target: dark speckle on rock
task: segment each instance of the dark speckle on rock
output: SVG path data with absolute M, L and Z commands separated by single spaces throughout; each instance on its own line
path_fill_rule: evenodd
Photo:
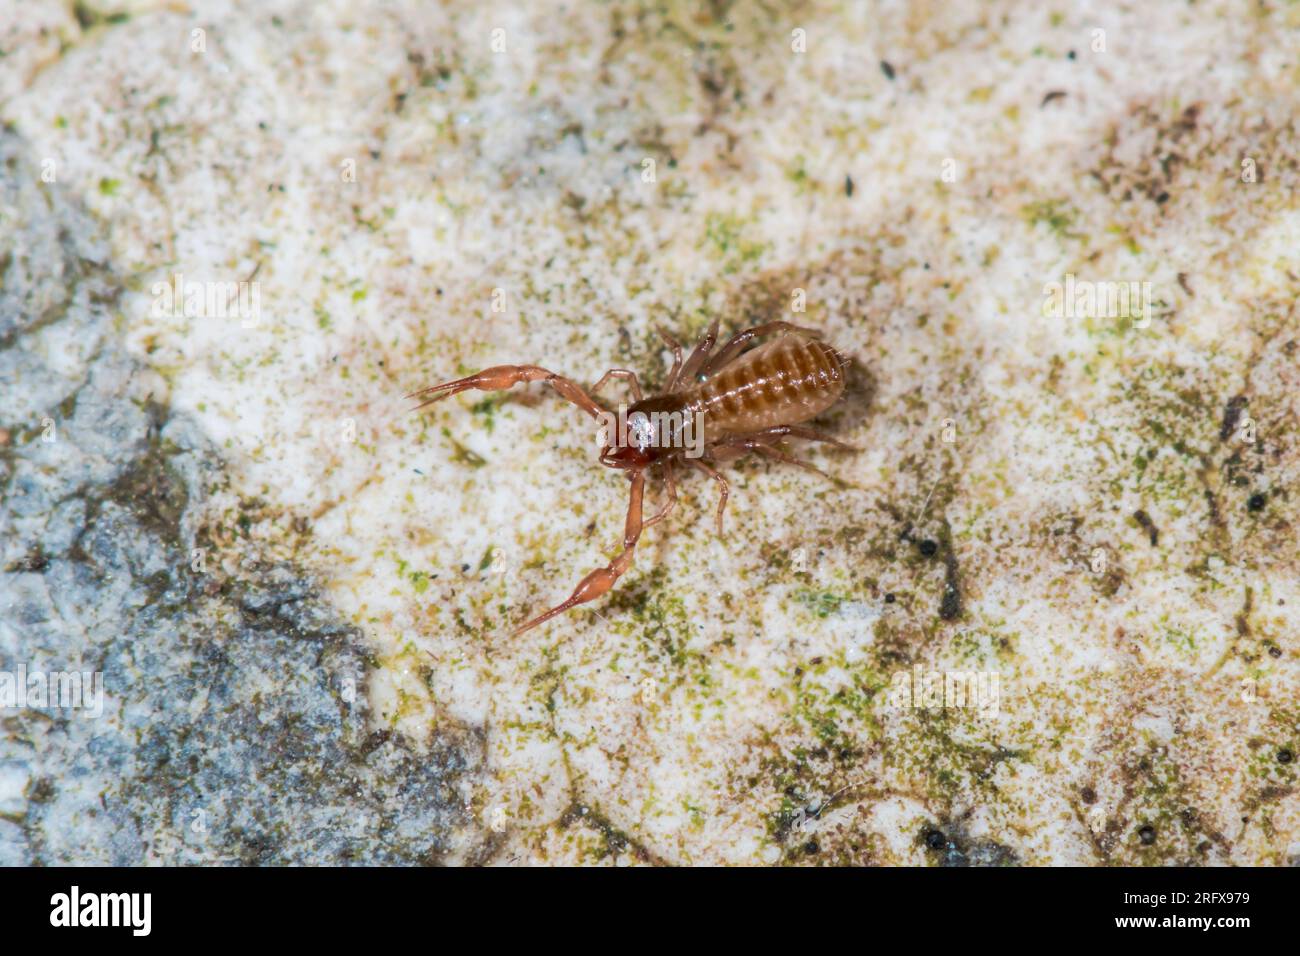
M 1018 862 L 1018 856 L 1012 849 L 994 840 L 971 838 L 960 825 L 951 822 L 944 825 L 949 829 L 931 828 L 924 833 L 923 840 L 928 849 L 939 854 L 938 861 L 943 867 L 992 867 L 1013 865 Z
M 1246 396 L 1238 395 L 1230 399 L 1225 405 L 1219 433 L 1220 441 L 1227 441 L 1232 437 L 1247 403 Z
M 1142 529 L 1146 531 L 1151 545 L 1157 546 L 1159 538 L 1159 531 L 1150 517 L 1144 510 L 1138 510 L 1133 513 L 1134 519 Z

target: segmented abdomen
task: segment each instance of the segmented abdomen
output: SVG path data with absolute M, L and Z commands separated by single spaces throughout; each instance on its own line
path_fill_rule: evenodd
M 704 425 L 711 438 L 723 432 L 746 432 L 807 421 L 826 409 L 838 399 L 844 389 L 843 360 L 829 345 L 800 334 L 787 334 L 747 353 L 726 366 L 697 388 L 690 404 L 702 411 Z

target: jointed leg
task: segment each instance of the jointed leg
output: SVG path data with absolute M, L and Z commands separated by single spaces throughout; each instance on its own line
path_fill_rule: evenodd
M 597 404 L 574 382 L 540 367 L 528 365 L 523 366 L 503 365 L 489 368 L 467 377 L 433 386 L 410 393 L 406 398 L 425 397 L 424 401 L 411 410 L 418 410 L 449 396 L 471 389 L 486 391 L 506 390 L 522 382 L 541 381 L 551 386 L 564 398 L 579 407 L 594 418 L 598 418 L 606 412 Z
M 839 481 L 806 461 L 795 458 L 774 446 L 782 437 L 789 436 L 825 441 L 847 449 L 858 450 L 816 430 L 800 426 L 778 426 L 773 428 L 730 436 L 710 446 L 709 453 L 714 460 L 730 460 L 754 452 L 776 460 L 796 465 L 834 481 Z
M 664 474 L 667 486 L 667 500 L 658 513 L 645 521 L 642 529 L 650 527 L 662 520 L 672 511 L 677 502 L 676 485 L 672 459 L 667 459 L 664 464 Z
M 716 343 L 719 324 L 719 320 L 713 319 L 706 332 L 694 349 L 684 365 L 679 372 L 679 381 L 684 381 L 689 385 L 694 383 L 695 378 L 706 361 Z
M 667 378 L 666 391 L 672 392 L 676 389 L 683 363 L 681 344 L 667 332 L 663 328 L 658 328 L 659 333 L 674 356 L 674 363 Z
M 761 441 L 754 440 L 746 443 L 742 446 L 770 458 L 800 467 L 833 481 L 837 480 L 810 463 L 793 457 L 778 449 Z
M 861 450 L 817 429 L 799 425 L 792 426 L 778 426 L 744 435 L 744 439 L 762 439 L 784 437 L 802 438 L 807 440 L 827 443 L 839 448 L 852 451 Z
M 711 477 L 718 483 L 720 490 L 720 497 L 716 515 L 717 531 L 720 538 L 723 534 L 723 517 L 725 508 L 729 495 L 729 484 L 723 475 L 698 459 L 686 459 L 692 466 L 702 471 Z
M 782 321 L 778 321 L 754 327 L 737 333 L 714 355 L 700 368 L 700 373 L 706 376 L 722 368 L 736 357 L 746 345 L 756 338 L 778 331 L 799 332 L 814 336 L 820 336 L 820 331 Z
M 567 600 L 517 628 L 512 634 L 516 636 L 561 614 L 576 606 L 595 600 L 610 590 L 619 578 L 632 566 L 634 549 L 643 527 L 642 512 L 645 479 L 643 472 L 639 471 L 632 475 L 629 505 L 625 526 L 624 549 L 617 557 L 604 567 L 591 572 L 582 579 Z
M 636 374 L 632 370 L 616 368 L 607 371 L 596 384 L 591 387 L 590 392 L 595 394 L 610 378 L 617 377 L 628 379 L 635 402 L 641 402 L 643 395 Z

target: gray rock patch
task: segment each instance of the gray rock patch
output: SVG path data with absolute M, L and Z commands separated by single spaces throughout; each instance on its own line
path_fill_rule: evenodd
M 238 579 L 221 579 L 192 567 L 195 512 L 222 463 L 200 433 L 153 399 L 140 371 L 114 339 L 111 310 L 119 291 L 99 229 L 75 204 L 33 174 L 19 136 L 5 130 L 0 144 L 0 396 L 0 673 L 77 672 L 103 678 L 102 714 L 59 706 L 0 707 L 0 865 L 111 864 L 414 864 L 478 858 L 484 851 L 465 808 L 481 765 L 481 736 L 470 730 L 451 731 L 422 751 L 395 734 L 371 732 L 364 680 L 369 665 L 359 633 L 335 613 L 301 569 L 252 561 Z

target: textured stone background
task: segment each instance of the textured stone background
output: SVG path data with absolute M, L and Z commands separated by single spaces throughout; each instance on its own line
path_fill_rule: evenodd
M 71 198 L 40 183 L 22 139 L 10 130 L 0 140 L 4 219 L 4 346 L 0 359 L 7 433 L 0 468 L 5 483 L 0 669 L 100 671 L 108 689 L 103 717 L 40 708 L 5 712 L 0 767 L 0 861 L 5 864 L 286 863 L 429 863 L 465 849 L 449 837 L 463 821 L 462 780 L 474 774 L 480 749 L 471 736 L 427 750 L 368 726 L 364 681 L 367 652 L 356 629 L 342 621 L 300 569 L 247 561 L 236 578 L 194 571 L 193 549 L 214 550 L 194 521 L 204 496 L 223 480 L 220 456 L 194 427 L 155 399 L 150 377 L 123 352 L 110 316 L 122 290 L 97 225 Z M 52 442 L 42 441 L 39 421 L 58 415 Z M 353 701 L 343 699 L 346 680 L 360 687 Z
M 1284 864 L 1300 857 L 1297 480 L 1300 7 L 1279 2 L 836 4 L 26 3 L 0 0 L 3 205 L 0 209 L 0 668 L 78 666 L 104 671 L 110 702 L 101 720 L 27 710 L 0 714 L 0 858 L 5 862 L 718 862 Z M 512 641 L 509 626 L 564 595 L 616 545 L 626 488 L 594 465 L 593 442 L 571 410 L 537 389 L 405 414 L 402 393 L 491 363 L 535 360 L 589 383 L 613 363 L 661 378 L 660 322 L 687 339 L 717 315 L 729 331 L 789 313 L 793 289 L 807 292 L 804 316 L 855 361 L 852 389 L 826 423 L 863 453 L 809 452 L 839 483 L 758 462 L 736 465 L 727 540 L 712 536 L 712 488 L 688 481 L 677 514 L 645 536 L 636 567 L 610 599 Z M 1152 282 L 1152 323 L 1045 315 L 1043 284 L 1065 277 Z M 1000 711 L 890 707 L 891 681 L 914 668 L 997 671 Z M 257 280 L 261 321 L 156 314 L 154 282 Z

